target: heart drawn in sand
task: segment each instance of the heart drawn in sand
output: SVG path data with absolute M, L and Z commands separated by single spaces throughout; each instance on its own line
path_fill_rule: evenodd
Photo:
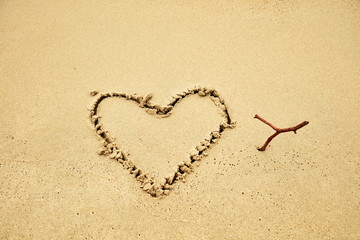
M 96 134 L 101 138 L 103 148 L 97 152 L 101 155 L 109 155 L 111 159 L 114 159 L 123 165 L 141 184 L 142 189 L 153 197 L 162 197 L 168 195 L 176 182 L 183 181 L 185 176 L 193 171 L 193 165 L 196 161 L 200 161 L 202 157 L 207 155 L 206 151 L 218 140 L 225 129 L 234 127 L 236 123 L 231 120 L 226 104 L 223 99 L 216 90 L 203 87 L 196 87 L 198 88 L 189 89 L 181 93 L 177 94 L 173 98 L 166 106 L 161 106 L 150 103 L 151 95 L 139 96 L 135 94 L 119 93 L 107 93 L 99 95 L 93 104 L 90 110 L 90 116 L 91 122 L 95 129 Z M 98 111 L 100 104 L 105 98 L 121 98 L 132 101 L 136 103 L 150 114 L 162 117 L 166 117 L 170 116 L 172 110 L 180 101 L 188 96 L 196 94 L 203 97 L 209 97 L 220 110 L 224 120 L 220 122 L 218 128 L 211 131 L 208 136 L 198 145 L 193 150 L 189 155 L 188 159 L 185 159 L 176 165 L 176 170 L 169 176 L 157 182 L 154 177 L 137 167 L 135 163 L 131 160 L 126 152 L 118 147 L 114 139 L 109 132 L 104 129 L 101 123 Z M 98 92 L 92 92 L 93 96 Z

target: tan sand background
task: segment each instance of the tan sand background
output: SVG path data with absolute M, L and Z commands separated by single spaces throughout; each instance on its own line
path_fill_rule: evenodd
M 2 1 L 0 5 L 0 132 L 0 239 L 360 239 L 360 133 L 360 5 L 359 1 L 254 1 L 121 1 Z M 89 94 L 93 89 L 102 92 L 154 93 L 153 103 L 166 104 L 173 94 L 199 84 L 214 88 L 224 97 L 233 120 L 237 122 L 236 128 L 226 130 L 219 141 L 183 183 L 178 184 L 168 197 L 159 200 L 142 191 L 138 182 L 114 160 L 95 154 L 100 146 L 89 120 L 88 108 L 94 99 Z M 175 164 L 210 131 L 218 116 L 210 100 L 194 96 L 179 104 L 170 118 L 160 120 L 152 117 L 133 104 L 109 101 L 101 108 L 104 121 L 131 156 L 150 171 L 163 171 Z M 279 127 L 289 127 L 308 119 L 311 124 L 299 130 L 297 135 L 286 133 L 279 135 L 265 152 L 257 152 L 256 147 L 261 146 L 273 130 L 253 117 L 256 113 Z

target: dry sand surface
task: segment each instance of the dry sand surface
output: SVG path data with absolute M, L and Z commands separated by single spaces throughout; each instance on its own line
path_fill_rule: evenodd
M 355 0 L 331 1 L 197 1 L 2 1 L 0 5 L 0 180 L 0 239 L 360 239 L 360 2 Z M 256 151 L 274 131 L 268 126 L 254 118 L 255 113 L 279 127 L 291 127 L 306 120 L 311 123 L 295 133 L 283 133 L 275 138 L 264 152 Z M 201 160 L 186 162 L 196 147 L 200 148 Z M 171 108 L 174 98 L 184 91 L 192 92 Z M 209 134 L 221 128 L 221 137 L 209 138 Z M 236 123 L 235 127 L 226 123 L 227 115 Z M 105 144 L 104 155 L 96 154 Z M 100 133 L 93 129 L 101 121 Z M 175 180 L 163 179 L 177 173 Z M 93 103 L 106 96 L 98 106 Z M 89 93 L 94 90 L 100 92 L 94 96 Z M 107 93 L 120 93 L 116 95 L 100 95 Z

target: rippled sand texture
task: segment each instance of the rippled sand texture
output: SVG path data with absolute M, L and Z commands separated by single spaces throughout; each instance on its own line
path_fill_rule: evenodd
M 200 1 L 55 1 L 0 1 L 0 110 L 0 239 L 359 239 L 360 205 L 360 132 L 360 3 L 356 1 L 245 1 L 241 3 Z M 296 135 L 291 132 L 278 135 L 263 152 L 256 151 L 274 131 L 254 117 L 256 113 L 279 128 L 291 127 L 307 120 L 310 124 L 298 130 Z M 106 96 L 99 104 L 95 104 L 101 96 Z

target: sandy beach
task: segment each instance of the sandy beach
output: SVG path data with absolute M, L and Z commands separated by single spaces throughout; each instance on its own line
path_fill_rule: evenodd
M 360 239 L 360 26 L 360 3 L 354 0 L 314 1 L 210 1 L 64 1 L 60 2 L 4 0 L 0 2 L 0 125 L 0 239 Z M 283 133 L 275 137 L 264 152 L 257 150 L 275 130 L 255 118 L 255 113 L 280 128 L 292 127 L 306 120 L 310 123 L 296 132 Z

